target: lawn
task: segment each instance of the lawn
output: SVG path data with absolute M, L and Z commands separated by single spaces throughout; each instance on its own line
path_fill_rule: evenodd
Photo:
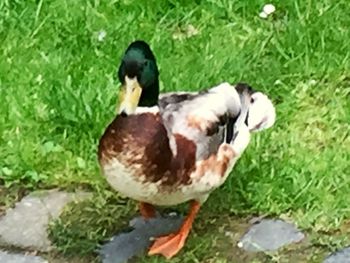
M 260 18 L 259 13 L 265 2 L 257 0 L 248 1 L 212 0 L 193 1 L 79 0 L 2 0 L 0 4 L 0 182 L 10 192 L 57 187 L 70 190 L 83 189 L 94 192 L 94 200 L 70 208 L 52 228 L 53 239 L 64 255 L 77 254 L 92 255 L 97 243 L 109 237 L 137 211 L 133 203 L 117 196 L 100 175 L 96 155 L 97 143 L 105 127 L 115 115 L 117 89 L 116 70 L 123 52 L 129 43 L 136 39 L 143 39 L 150 43 L 156 55 L 160 69 L 161 91 L 184 90 L 199 90 L 226 81 L 233 82 L 244 81 L 268 94 L 276 104 L 278 120 L 272 129 L 255 135 L 248 149 L 223 187 L 214 192 L 201 212 L 189 243 L 176 262 L 202 262 L 211 257 L 202 251 L 210 249 L 215 232 L 220 228 L 221 218 L 263 214 L 293 219 L 301 228 L 317 236 L 314 241 L 317 245 L 331 247 L 338 243 L 337 238 L 330 238 L 328 234 L 337 233 L 349 223 L 350 177 L 350 4 L 348 0 L 330 1 L 301 0 L 276 1 L 276 12 L 267 19 Z M 10 205 L 9 199 L 13 194 L 0 198 L 0 205 Z M 160 258 L 145 258 L 143 262 L 163 262 Z M 207 231 L 202 239 L 200 234 Z

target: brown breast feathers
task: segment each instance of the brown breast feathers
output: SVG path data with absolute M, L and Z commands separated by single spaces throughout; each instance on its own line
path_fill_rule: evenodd
M 174 135 L 177 146 L 177 155 L 173 156 L 169 145 L 169 141 L 166 130 L 159 115 L 151 113 L 142 113 L 144 114 L 133 115 L 126 117 L 116 117 L 106 130 L 99 143 L 98 154 L 99 160 L 102 166 L 114 158 L 128 167 L 132 167 L 135 172 L 134 176 L 138 177 L 145 176 L 145 180 L 155 182 L 161 180 L 163 185 L 171 185 L 181 183 L 186 184 L 190 183 L 190 174 L 195 168 L 196 147 L 194 143 L 186 138 L 178 134 Z

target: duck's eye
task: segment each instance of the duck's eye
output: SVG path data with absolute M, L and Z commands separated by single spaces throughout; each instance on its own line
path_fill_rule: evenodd
M 255 100 L 253 99 L 255 98 L 251 98 L 250 103 L 254 103 Z
M 148 61 L 146 61 L 148 60 L 144 61 L 143 66 L 148 66 Z

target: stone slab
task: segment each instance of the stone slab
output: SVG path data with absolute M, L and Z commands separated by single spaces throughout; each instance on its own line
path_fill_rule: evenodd
M 43 257 L 28 255 L 11 253 L 4 251 L 0 250 L 0 262 L 3 263 L 48 263 L 48 261 L 42 258 Z
M 238 244 L 238 246 L 247 251 L 253 252 L 262 251 L 275 251 L 282 247 L 292 243 L 299 242 L 304 239 L 305 235 L 301 232 L 292 224 L 283 221 L 278 219 L 262 219 L 258 224 L 254 224 L 242 238 Z
M 53 190 L 34 192 L 27 196 L 15 205 L 15 207 L 6 211 L 6 215 L 0 218 L 0 245 L 7 246 L 12 246 L 20 248 L 42 251 L 49 251 L 51 248 L 51 243 L 48 238 L 47 227 L 50 221 L 58 218 L 62 210 L 69 202 L 76 201 L 80 201 L 90 196 L 90 194 L 82 192 L 80 193 L 69 193 L 53 189 Z
M 176 216 L 159 217 L 146 220 L 141 217 L 134 218 L 129 224 L 133 229 L 132 231 L 115 235 L 110 241 L 101 247 L 100 251 L 100 255 L 103 263 L 122 263 L 146 251 L 152 243 L 152 238 L 172 233 L 179 229 L 183 221 L 182 217 L 175 215 Z
M 323 263 L 350 263 L 350 247 L 347 247 L 345 248 L 333 253 L 326 258 Z

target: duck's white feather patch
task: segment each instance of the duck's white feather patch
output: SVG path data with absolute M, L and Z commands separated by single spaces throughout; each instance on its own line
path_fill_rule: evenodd
M 158 106 L 154 106 L 152 107 L 137 107 L 135 113 L 135 114 L 150 113 L 156 114 L 159 113 L 159 108 Z

